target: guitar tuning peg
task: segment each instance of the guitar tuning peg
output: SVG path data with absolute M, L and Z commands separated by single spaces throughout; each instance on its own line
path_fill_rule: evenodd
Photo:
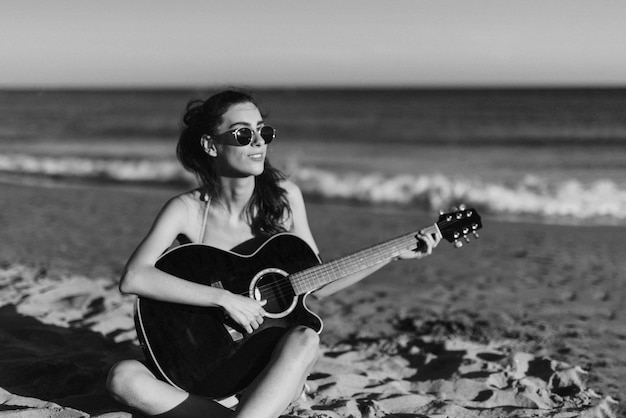
M 439 215 L 443 215 L 444 213 L 444 211 L 440 209 L 439 212 L 438 210 Z
M 475 236 L 474 237 L 478 239 L 480 236 L 476 230 L 475 230 L 471 233 Z
M 468 237 L 466 236 L 468 235 L 465 235 L 463 236 L 466 242 L 468 243 L 470 242 L 470 238 Z
M 464 204 L 460 204 L 459 206 L 459 210 L 463 211 L 466 210 L 466 205 Z
M 461 241 L 455 240 L 454 242 L 454 246 L 455 248 L 459 248 L 463 247 L 463 242 Z

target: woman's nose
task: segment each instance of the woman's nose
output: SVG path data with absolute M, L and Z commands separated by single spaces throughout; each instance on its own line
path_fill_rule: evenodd
M 265 144 L 265 141 L 263 137 L 261 136 L 260 131 L 261 130 L 253 130 L 253 136 L 252 145 L 256 146 L 260 146 Z

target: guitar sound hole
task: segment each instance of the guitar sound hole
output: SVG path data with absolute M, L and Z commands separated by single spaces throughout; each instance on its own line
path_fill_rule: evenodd
M 265 274 L 256 281 L 254 289 L 254 299 L 259 300 L 267 300 L 267 304 L 264 307 L 265 311 L 272 316 L 281 317 L 289 313 L 295 307 L 297 300 L 292 287 L 288 279 L 284 275 L 274 272 L 270 272 Z

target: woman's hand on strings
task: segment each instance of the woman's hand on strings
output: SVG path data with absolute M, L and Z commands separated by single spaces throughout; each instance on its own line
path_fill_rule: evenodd
M 244 328 L 246 332 L 251 333 L 263 323 L 266 312 L 263 307 L 267 302 L 266 300 L 258 301 L 247 296 L 238 295 L 227 291 L 225 293 L 220 304 L 220 305 L 233 320 Z
M 418 242 L 417 248 L 413 250 L 407 250 L 400 254 L 397 258 L 402 260 L 413 259 L 420 259 L 432 254 L 433 249 L 437 246 L 441 239 L 441 237 L 435 233 L 424 233 L 420 232 L 416 237 Z

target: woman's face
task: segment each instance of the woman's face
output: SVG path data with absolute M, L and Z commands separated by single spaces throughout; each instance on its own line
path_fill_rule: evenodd
M 264 163 L 266 156 L 267 146 L 262 137 L 258 134 L 258 130 L 265 124 L 259 110 L 254 104 L 247 102 L 232 105 L 222 116 L 222 122 L 216 129 L 217 134 L 234 130 L 241 127 L 248 127 L 254 132 L 254 136 L 250 144 L 244 146 L 230 145 L 232 142 L 216 143 L 217 154 L 216 161 L 219 174 L 223 176 L 232 177 L 243 177 L 260 175 L 264 169 Z

